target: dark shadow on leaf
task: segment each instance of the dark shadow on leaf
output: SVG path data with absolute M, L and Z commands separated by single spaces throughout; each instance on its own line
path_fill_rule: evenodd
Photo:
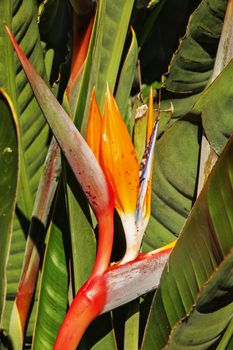
M 0 330 L 0 349 L 2 350 L 6 349 L 9 350 L 13 350 L 13 347 L 9 338 L 4 332 L 3 330 Z
M 16 206 L 16 210 L 15 210 L 17 218 L 18 218 L 21 228 L 24 234 L 26 240 L 28 234 L 30 225 L 30 221 L 26 218 L 24 214 L 18 206 Z
M 143 337 L 147 321 L 151 306 L 152 302 L 154 297 L 155 291 L 153 291 L 141 297 L 140 310 L 140 319 L 139 338 L 139 348 L 141 348 Z
M 112 323 L 110 313 L 108 313 L 98 317 L 88 328 L 78 348 L 80 350 L 85 350 L 90 349 L 95 345 L 102 339 L 110 332 L 112 331 Z
M 40 257 L 40 265 L 42 264 L 44 253 L 44 242 L 46 231 L 46 229 L 42 222 L 35 217 L 33 217 L 31 221 L 30 227 L 29 230 L 29 235 L 35 246 L 36 247 Z

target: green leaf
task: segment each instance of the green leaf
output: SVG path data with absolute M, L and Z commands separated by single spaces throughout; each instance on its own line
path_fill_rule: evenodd
M 231 78 L 233 75 L 233 62 L 231 62 L 224 70 L 209 87 L 196 103 L 193 109 L 196 112 L 202 113 L 201 114 L 203 125 L 204 130 L 210 144 L 219 155 L 225 145 L 229 137 L 233 132 L 232 112 L 233 104 L 232 100 L 233 96 L 232 80 Z
M 125 120 L 127 118 L 125 118 L 129 101 L 128 101 L 130 94 L 136 69 L 136 65 L 138 56 L 138 46 L 136 36 L 134 31 L 132 29 L 132 37 L 130 46 L 126 57 L 122 68 L 120 73 L 119 82 L 117 86 L 116 96 L 115 96 L 118 107 L 126 123 L 127 125 L 127 120 Z
M 120 0 L 115 0 L 111 1 L 106 1 L 106 8 L 102 18 L 104 22 L 102 41 L 102 44 L 99 49 L 100 61 L 100 65 L 99 69 L 97 73 L 96 82 L 96 94 L 99 105 L 102 110 L 103 104 L 106 87 L 106 83 L 108 82 L 110 90 L 114 91 L 115 84 L 119 68 L 121 58 L 125 41 L 126 35 L 128 28 L 132 9 L 134 2 L 133 0 L 126 1 Z
M 233 138 L 231 138 L 220 158 L 216 164 L 205 186 L 193 208 L 165 269 L 162 276 L 160 286 L 156 294 L 146 331 L 142 349 L 161 349 L 168 343 L 168 349 L 206 349 L 218 343 L 226 327 L 232 318 L 233 302 L 231 290 L 233 282 L 232 278 L 233 254 L 233 216 L 232 212 L 233 202 L 233 164 L 232 160 L 233 144 Z
M 175 111 L 173 117 L 178 117 L 189 111 L 201 92 L 207 85 L 211 78 L 220 37 L 225 13 L 227 4 L 227 0 L 215 0 L 211 1 L 207 0 L 203 0 L 191 16 L 185 36 L 181 42 L 177 51 L 174 55 L 170 65 L 168 76 L 165 80 L 165 88 L 168 94 L 165 98 L 168 102 L 165 106 L 169 106 L 172 99 Z
M 27 239 L 23 264 L 19 285 L 11 314 L 9 329 L 9 335 L 14 349 L 20 348 L 21 350 L 23 341 L 22 334 L 24 334 L 26 322 L 27 321 L 33 297 L 35 293 L 37 279 L 40 263 L 42 259 L 42 254 L 44 241 L 48 219 L 55 193 L 57 188 L 57 184 L 61 170 L 60 149 L 54 138 L 53 139 L 47 156 L 43 173 L 41 177 L 37 193 L 33 210 L 33 217 L 30 224 L 29 233 Z M 19 334 L 21 334 L 21 339 L 19 339 Z
M 22 264 L 28 226 L 31 215 L 33 202 L 37 188 L 40 175 L 42 170 L 42 166 L 46 155 L 49 130 L 40 109 L 23 72 L 16 60 L 14 51 L 4 29 L 3 21 L 6 21 L 11 27 L 21 45 L 30 57 L 33 63 L 45 78 L 44 60 L 38 32 L 36 2 L 32 2 L 15 0 L 10 1 L 4 0 L 0 2 L 0 43 L 1 49 L 0 72 L 0 84 L 9 94 L 15 107 L 20 128 L 20 181 L 17 202 L 17 213 L 14 218 L 14 228 L 11 243 L 11 247 L 7 270 L 7 288 L 6 305 L 3 322 L 6 329 L 8 329 L 9 320 L 14 297 L 16 292 Z
M 198 168 L 199 150 L 199 123 L 197 118 L 185 118 L 179 120 L 167 130 L 159 140 L 156 145 L 154 166 L 152 185 L 151 216 L 147 230 L 143 240 L 144 244 L 143 247 L 144 251 L 148 251 L 164 245 L 174 240 L 174 235 L 178 235 L 187 217 L 192 206 L 192 203 L 195 192 L 196 180 Z
M 0 269 L 1 278 L 0 283 L 0 329 L 4 328 L 4 324 L 2 322 L 3 310 L 5 306 L 5 301 L 7 285 L 6 274 L 6 267 L 9 256 L 9 252 L 12 234 L 13 222 L 13 217 L 15 208 L 19 168 L 19 155 L 18 151 L 19 131 L 19 127 L 17 123 L 17 117 L 12 102 L 7 94 L 1 89 L 0 92 L 0 109 L 1 113 L 0 122 L 0 160 L 1 164 L 0 171 L 0 197 L 2 198 L 0 206 L 0 226 L 1 228 L 0 243 L 1 248 L 0 253 L 1 264 Z
M 102 111 L 107 82 L 112 92 L 114 90 L 116 81 L 128 27 L 131 13 L 134 1 L 132 0 L 126 2 L 122 0 L 118 1 L 115 0 L 111 1 L 100 0 L 97 9 L 97 14 L 87 58 L 88 65 L 86 66 L 82 80 L 82 84 L 79 96 L 75 95 L 74 100 L 71 104 L 76 104 L 75 113 L 75 123 L 80 128 L 83 135 L 85 135 L 90 103 L 91 95 L 94 85 L 96 88 L 97 101 Z M 84 86 L 86 86 L 86 90 L 85 92 Z M 85 99 L 83 94 L 85 94 Z
M 44 259 L 41 279 L 40 284 L 40 293 L 38 303 L 37 317 L 36 319 L 33 343 L 33 350 L 42 349 L 47 350 L 52 349 L 58 332 L 67 310 L 68 302 L 68 264 L 69 248 L 68 229 L 66 223 L 66 211 L 63 197 L 64 195 L 63 191 L 59 191 L 59 195 L 56 201 L 56 208 L 51 225 Z
M 91 215 L 90 213 L 90 209 L 81 189 L 74 181 L 70 180 L 70 188 L 68 185 L 69 210 L 70 216 L 69 220 L 70 224 L 71 235 L 72 249 L 74 286 L 75 294 L 79 289 L 89 277 L 93 268 L 96 254 L 96 238 L 94 232 Z
M 195 11 L 192 16 L 184 39 L 181 43 L 180 46 L 171 63 L 170 73 L 165 83 L 166 89 L 175 92 L 180 92 L 188 94 L 193 94 L 202 91 L 207 84 L 211 76 L 216 54 L 226 8 L 227 2 L 226 0 L 215 0 L 211 2 L 207 0 L 203 0 L 201 4 Z
M 232 125 L 229 112 L 224 113 L 224 121 L 219 118 L 220 113 L 223 108 L 228 111 L 227 106 L 230 102 L 230 96 L 228 100 L 228 91 L 231 91 L 229 73 L 229 71 L 220 82 L 212 84 L 211 87 L 201 93 L 197 93 L 193 89 L 191 96 L 182 92 L 181 81 L 177 85 L 176 93 L 179 93 L 174 104 L 175 112 L 174 117 L 181 116 L 194 105 L 190 115 L 183 117 L 180 122 L 169 129 L 163 134 L 158 143 L 157 151 L 155 158 L 152 203 L 152 215 L 147 230 L 144 241 L 144 249 L 147 251 L 151 249 L 167 243 L 172 240 L 171 233 L 178 235 L 191 208 L 196 189 L 196 181 L 198 169 L 200 133 L 200 124 L 199 117 L 202 112 L 203 126 L 212 133 L 212 140 L 213 144 L 218 142 L 219 146 L 218 151 L 220 152 L 232 131 Z M 216 47 L 219 36 L 206 33 L 204 25 L 206 20 L 207 10 L 210 10 L 209 6 L 216 6 L 215 11 L 212 12 L 212 20 L 216 19 L 218 26 L 214 30 L 220 30 L 220 22 L 222 23 L 224 8 L 223 2 L 207 4 L 204 0 L 192 16 L 189 24 L 187 34 L 172 62 L 170 73 L 167 82 L 173 84 L 173 78 L 178 77 L 178 68 L 181 67 L 191 70 L 192 65 L 190 60 L 187 60 L 187 66 L 178 65 L 189 52 L 186 47 L 190 47 L 189 41 L 194 32 L 196 40 L 203 40 L 203 35 L 206 34 L 208 39 L 206 43 L 207 47 L 203 45 L 200 49 L 207 49 L 212 41 L 216 44 L 210 47 Z M 199 31 L 195 24 L 200 23 L 201 22 Z M 224 88 L 223 95 L 219 99 L 220 93 Z M 213 63 L 211 66 L 211 73 L 213 68 Z M 224 89 L 227 84 L 228 89 Z M 199 61 L 200 67 L 203 66 Z M 183 74 L 185 78 L 185 70 Z M 221 138 L 221 145 L 219 141 Z
M 202 0 L 183 0 L 182 2 L 178 2 L 175 0 L 161 0 L 154 8 L 140 9 L 138 11 L 134 11 L 133 26 L 138 39 L 139 47 L 141 48 L 139 58 L 140 62 L 142 79 L 143 83 L 150 84 L 155 81 L 160 81 L 161 77 L 167 70 L 171 59 L 175 51 L 179 44 L 181 38 L 184 34 L 190 14 L 191 14 L 201 1 Z
M 22 138 L 22 153 L 23 171 L 21 171 L 21 181 L 27 185 L 28 196 L 26 197 L 27 203 L 22 207 L 21 200 L 25 195 L 25 187 L 17 202 L 20 208 L 26 216 L 30 218 L 33 202 L 37 188 L 48 146 L 48 136 L 49 130 L 41 111 L 26 78 L 19 61 L 16 61 L 15 66 L 10 68 L 17 73 L 15 77 L 16 81 L 16 87 L 18 107 L 20 118 L 20 123 Z M 43 78 L 46 79 L 44 61 L 37 22 L 37 7 L 30 1 L 30 7 L 27 1 L 15 1 L 12 14 L 12 31 L 15 35 L 17 40 L 25 54 L 29 56 L 32 63 Z M 24 213 L 24 207 L 28 209 L 26 213 Z
M 125 324 L 124 343 L 124 349 L 127 350 L 138 350 L 139 334 L 139 305 L 140 307 L 139 299 L 136 299 L 126 306 L 126 320 Z

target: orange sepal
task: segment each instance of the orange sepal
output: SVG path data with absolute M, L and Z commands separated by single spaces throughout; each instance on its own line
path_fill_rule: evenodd
M 97 160 L 99 161 L 99 157 L 100 141 L 102 129 L 102 118 L 97 102 L 95 92 L 95 90 L 93 89 L 90 107 L 90 109 L 87 127 L 86 136 L 86 140 L 89 146 L 93 152 Z
M 115 207 L 119 213 L 135 213 L 139 186 L 139 166 L 135 151 L 128 131 L 121 116 L 113 96 L 108 88 L 105 98 L 105 104 L 102 131 L 102 135 L 100 145 L 100 163 L 106 175 L 106 176 L 112 187 L 115 195 Z

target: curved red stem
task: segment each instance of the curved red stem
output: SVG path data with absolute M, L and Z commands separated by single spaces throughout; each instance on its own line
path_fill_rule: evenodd
M 103 309 L 105 304 L 107 291 L 106 286 L 106 277 L 104 273 L 109 266 L 112 249 L 114 230 L 114 197 L 111 188 L 109 188 L 109 196 L 110 200 L 108 208 L 104 211 L 97 214 L 99 238 L 96 259 L 91 275 L 87 282 L 83 285 L 76 295 L 68 311 L 60 329 L 54 346 L 54 350 L 65 350 L 63 349 L 75 350 L 88 326 L 101 312 Z
M 63 349 L 75 350 L 88 326 L 101 312 L 105 303 L 106 297 L 106 278 L 104 274 L 92 277 L 84 284 L 75 297 L 73 301 L 63 322 L 54 345 L 54 350 L 65 350 Z

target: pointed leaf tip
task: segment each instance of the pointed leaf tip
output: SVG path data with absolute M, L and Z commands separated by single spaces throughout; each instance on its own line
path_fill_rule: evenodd
M 36 71 L 19 46 L 13 36 L 8 26 L 5 25 L 6 30 L 13 45 L 34 93 L 46 119 L 50 126 L 54 135 L 58 142 L 77 179 L 81 185 L 94 211 L 97 216 L 102 216 L 104 212 L 108 212 L 113 210 L 113 197 L 103 172 L 92 152 L 89 147 L 76 128 L 69 117 L 46 84 Z

